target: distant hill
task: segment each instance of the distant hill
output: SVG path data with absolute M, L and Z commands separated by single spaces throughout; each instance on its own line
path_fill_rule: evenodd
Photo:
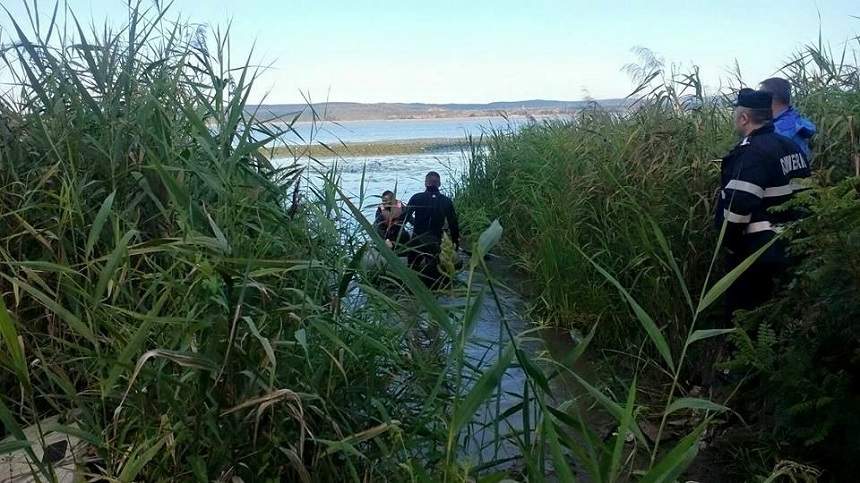
M 443 104 L 411 103 L 363 103 L 341 102 L 320 103 L 309 106 L 305 104 L 267 104 L 249 107 L 250 110 L 257 110 L 257 115 L 264 120 L 278 118 L 290 120 L 301 113 L 300 120 L 311 120 L 314 110 L 318 117 L 331 121 L 406 119 L 423 119 L 496 116 L 502 113 L 509 115 L 528 115 L 532 116 L 572 114 L 597 104 L 604 109 L 613 110 L 624 109 L 629 102 L 624 99 L 608 99 L 591 101 L 526 100 L 522 101 L 498 102 L 483 104 L 459 104 L 455 103 Z

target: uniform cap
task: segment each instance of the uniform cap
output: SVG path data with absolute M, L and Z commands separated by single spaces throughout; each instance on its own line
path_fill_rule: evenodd
M 735 107 L 744 107 L 754 109 L 770 109 L 772 102 L 772 95 L 767 92 L 759 91 L 748 88 L 739 90 Z

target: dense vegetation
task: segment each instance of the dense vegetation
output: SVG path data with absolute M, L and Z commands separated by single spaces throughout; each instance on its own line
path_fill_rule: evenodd
M 51 471 L 24 439 L 23 429 L 36 423 L 39 436 L 60 433 L 83 441 L 88 449 L 76 455 L 84 471 L 119 480 L 229 480 L 233 475 L 251 481 L 279 475 L 291 480 L 382 479 L 410 473 L 413 457 L 438 462 L 448 444 L 445 417 L 452 403 L 446 386 L 433 392 L 445 361 L 437 351 L 413 351 L 412 326 L 396 322 L 401 305 L 371 290 L 360 305 L 351 293 L 356 247 L 336 219 L 343 216 L 334 185 L 297 206 L 296 190 L 305 170 L 297 164 L 274 165 L 258 151 L 286 133 L 256 121 L 244 105 L 256 73 L 248 64 L 230 65 L 226 35 L 164 20 L 165 12 L 132 10 L 130 23 L 119 29 L 86 29 L 76 23 L 64 26 L 33 13 L 29 25 L 10 20 L 3 51 L 4 78 L 15 83 L 0 99 L 0 385 L 1 454 L 27 451 L 41 481 L 50 481 Z
M 688 287 L 704 287 L 721 268 L 711 260 L 720 234 L 712 225 L 713 202 L 718 184 L 719 159 L 735 141 L 726 95 L 706 95 L 695 71 L 678 75 L 644 51 L 643 63 L 628 68 L 637 82 L 638 109 L 626 114 L 609 114 L 596 107 L 573 121 L 537 123 L 516 133 L 499 131 L 488 134 L 486 150 L 476 150 L 457 200 L 470 222 L 477 225 L 497 217 L 507 229 L 504 245 L 530 279 L 536 315 L 548 323 L 587 329 L 598 324 L 597 336 L 604 346 L 637 357 L 643 334 L 603 269 L 617 279 L 646 313 L 654 315 L 673 353 L 684 349 L 689 326 Z M 729 366 L 756 381 L 741 387 L 740 400 L 750 403 L 759 430 L 736 448 L 745 471 L 767 471 L 781 456 L 825 467 L 829 479 L 850 474 L 859 451 L 856 408 L 860 399 L 860 329 L 857 324 L 860 286 L 857 257 L 860 199 L 858 195 L 860 92 L 860 70 L 852 52 L 860 43 L 854 42 L 835 55 L 821 45 L 806 46 L 783 70 L 795 87 L 797 106 L 820 126 L 815 146 L 816 189 L 800 200 L 811 214 L 795 231 L 793 249 L 804 256 L 786 289 L 767 307 L 747 316 L 732 339 L 738 349 Z M 715 359 L 704 352 L 697 354 L 695 366 L 706 372 Z M 705 325 L 720 314 L 704 312 L 699 323 Z M 664 355 L 657 344 L 645 352 L 658 359 Z M 696 370 L 683 376 L 696 381 Z
M 674 478 L 689 464 L 711 415 L 703 413 L 697 428 L 660 453 L 635 424 L 635 384 L 622 406 L 582 379 L 582 385 L 616 421 L 613 436 L 601 439 L 582 417 L 580 403 L 552 390 L 555 378 L 579 378 L 569 369 L 588 346 L 587 339 L 559 363 L 530 356 L 509 326 L 496 284 L 486 269 L 483 256 L 501 238 L 502 228 L 495 223 L 474 240 L 465 286 L 451 287 L 444 305 L 388 250 L 337 184 L 337 171 L 319 172 L 307 149 L 295 149 L 295 162 L 272 161 L 263 154 L 290 132 L 259 121 L 245 103 L 257 73 L 249 64 L 231 65 L 227 34 L 165 20 L 166 11 L 131 8 L 128 25 L 84 30 L 69 11 L 70 25 L 57 24 L 58 6 L 46 17 L 33 2 L 26 24 L 10 18 L 3 42 L 4 77 L 14 87 L 0 95 L 0 381 L 0 456 L 11 456 L 41 481 L 57 480 L 56 469 L 69 464 L 85 475 L 118 481 L 401 480 L 496 481 L 512 474 L 539 481 L 552 472 L 563 482 L 585 473 L 594 481 L 618 481 L 637 471 L 647 482 Z M 382 293 L 361 266 L 369 239 L 397 276 Z M 479 342 L 478 359 L 465 351 L 480 312 L 489 307 L 499 316 L 499 339 Z M 520 392 L 501 387 L 502 375 L 513 365 L 527 373 Z M 670 398 L 673 411 L 722 411 L 719 406 Z M 41 458 L 48 437 L 71 443 L 72 450 Z
M 697 457 L 703 437 L 727 408 L 692 391 L 685 379 L 694 352 L 726 331 L 706 330 L 708 313 L 736 272 L 722 278 L 710 269 L 715 239 L 708 222 L 715 166 L 709 161 L 732 143 L 724 108 L 717 102 L 676 92 L 669 78 L 630 117 L 592 111 L 575 124 L 550 124 L 489 138 L 489 152 L 478 149 L 460 202 L 474 228 L 464 283 L 448 291 L 440 303 L 374 234 L 355 205 L 339 191 L 337 171 L 317 172 L 311 146 L 294 150 L 294 163 L 273 162 L 263 154 L 290 132 L 259 121 L 245 103 L 257 73 L 249 62 L 231 64 L 226 34 L 166 20 L 165 11 L 131 8 L 129 23 L 118 30 L 57 24 L 57 7 L 46 17 L 34 2 L 29 19 L 10 19 L 2 40 L 3 76 L 14 87 L 0 95 L 0 454 L 24 454 L 41 480 L 54 480 L 53 464 L 37 456 L 39 439 L 59 434 L 81 442 L 77 469 L 93 477 L 124 481 L 337 480 L 370 481 L 498 481 L 509 476 L 534 480 L 675 482 Z M 791 392 L 772 413 L 811 446 L 850 439 L 841 408 L 852 404 L 851 351 L 828 357 L 794 357 L 811 336 L 820 352 L 829 352 L 833 340 L 857 338 L 845 314 L 856 313 L 857 260 L 840 254 L 856 247 L 857 233 L 837 231 L 857 219 L 856 187 L 847 180 L 810 201 L 817 228 L 796 243 L 810 255 L 793 290 L 819 309 L 791 326 L 751 313 L 745 331 L 734 334 L 741 349 L 734 365 L 754 368 L 773 391 Z M 546 320 L 580 325 L 586 334 L 572 351 L 555 358 L 527 351 L 533 333 L 513 334 L 497 284 L 483 257 L 500 239 L 521 254 Z M 796 65 L 808 108 L 823 127 L 819 159 L 833 181 L 844 177 L 854 135 L 851 113 L 857 113 L 857 68 Z M 607 343 L 641 342 L 643 328 L 648 337 L 640 368 L 657 368 L 667 384 L 642 386 L 638 370 L 607 381 L 587 380 L 573 369 L 595 336 Z M 488 306 L 499 316 L 499 340 L 481 341 L 491 365 L 466 354 L 477 319 Z M 374 246 L 396 276 L 381 292 L 360 261 Z M 829 381 L 803 392 L 781 367 L 790 359 L 797 374 Z M 521 390 L 501 386 L 502 375 L 512 366 L 525 373 Z M 783 462 L 773 475 L 803 473 L 805 466 Z M 588 412 L 607 415 L 609 427 L 596 427 Z M 561 381 L 576 383 L 573 395 L 557 390 Z M 760 474 L 770 474 L 774 457 L 765 460 Z M 800 308 L 793 305 L 779 312 L 789 318 Z M 631 326 L 626 307 L 633 307 L 637 325 Z M 832 308 L 822 297 L 845 303 Z M 837 97 L 839 111 L 826 108 Z

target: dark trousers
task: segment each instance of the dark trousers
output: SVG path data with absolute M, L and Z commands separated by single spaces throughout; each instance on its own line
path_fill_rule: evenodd
M 745 272 L 741 274 L 729 288 L 726 293 L 724 319 L 724 324 L 727 328 L 732 326 L 734 312 L 738 310 L 752 310 L 766 303 L 774 294 L 779 282 L 787 267 L 785 263 L 762 261 L 756 261 Z M 729 270 L 734 268 L 743 260 L 732 257 L 729 261 Z
M 438 258 L 441 251 L 441 243 L 439 239 L 425 234 L 426 235 L 416 235 L 409 241 L 408 262 L 411 269 L 417 272 L 424 283 L 429 287 L 434 286 L 441 277 L 438 265 Z

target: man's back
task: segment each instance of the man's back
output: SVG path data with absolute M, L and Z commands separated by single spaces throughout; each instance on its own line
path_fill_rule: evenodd
M 725 218 L 728 222 L 724 243 L 731 250 L 743 256 L 747 256 L 768 242 L 778 232 L 778 224 L 793 220 L 793 213 L 789 211 L 774 211 L 770 209 L 779 206 L 789 200 L 797 189 L 792 180 L 808 177 L 810 173 L 808 163 L 796 143 L 782 136 L 776 135 L 772 126 L 766 126 L 754 131 L 737 146 L 723 159 L 721 179 L 722 189 L 716 216 L 717 227 L 721 226 Z M 761 258 L 782 258 L 781 249 L 776 246 Z
M 793 107 L 789 106 L 775 117 L 773 122 L 775 132 L 794 141 L 801 149 L 807 159 L 811 159 L 811 149 L 809 142 L 816 132 L 816 127 L 814 123 L 797 112 Z
M 437 242 L 441 241 L 443 229 L 447 220 L 452 240 L 455 244 L 459 244 L 459 227 L 452 201 L 446 196 L 440 193 L 438 189 L 428 188 L 426 192 L 415 194 L 407 204 L 407 219 L 412 221 L 414 228 L 413 233 L 414 237 L 430 238 L 429 242 Z

